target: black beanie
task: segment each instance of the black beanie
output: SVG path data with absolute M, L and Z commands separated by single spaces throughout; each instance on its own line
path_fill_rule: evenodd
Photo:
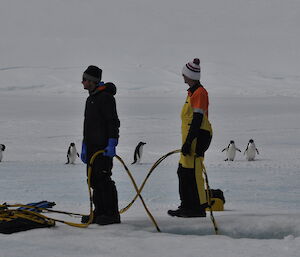
M 102 74 L 102 70 L 96 66 L 90 65 L 92 66 L 90 66 L 84 71 L 83 75 L 83 79 L 84 79 L 96 82 L 100 82 L 101 80 Z

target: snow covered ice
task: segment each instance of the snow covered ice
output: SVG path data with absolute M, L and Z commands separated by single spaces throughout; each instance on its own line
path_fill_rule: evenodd
M 167 158 L 152 174 L 142 194 L 162 231 L 158 234 L 147 216 L 139 200 L 122 217 L 122 224 L 102 227 L 93 225 L 84 230 L 57 223 L 55 228 L 34 230 L 8 235 L 0 234 L 0 257 L 33 256 L 203 256 L 232 256 L 297 257 L 300 251 L 300 143 L 299 98 L 300 36 L 298 30 L 300 19 L 300 2 L 292 0 L 280 1 L 236 0 L 220 1 L 172 0 L 91 1 L 71 1 L 21 0 L 15 1 L 2 1 L 0 12 L 1 35 L 0 48 L 0 144 L 7 146 L 0 167 L 0 203 L 26 203 L 43 200 L 56 201 L 55 209 L 87 213 L 89 207 L 85 167 L 78 158 L 75 165 L 64 165 L 69 144 L 73 142 L 81 149 L 83 113 L 86 95 L 80 83 L 83 70 L 90 64 L 99 65 L 103 70 L 103 80 L 113 82 L 118 86 L 117 107 L 121 122 L 120 139 L 117 152 L 128 164 L 132 162 L 134 148 L 139 141 L 147 142 L 143 155 L 143 165 L 129 166 L 138 184 L 142 182 L 153 163 L 164 154 L 180 147 L 180 111 L 186 95 L 186 89 L 180 73 L 183 65 L 194 57 L 201 57 L 202 80 L 210 95 L 210 118 L 214 131 L 213 140 L 205 161 L 211 188 L 223 189 L 226 200 L 225 211 L 214 213 L 221 235 L 215 236 L 210 218 L 190 219 L 171 218 L 165 213 L 168 209 L 177 207 L 179 203 L 177 173 L 178 154 Z M 243 153 L 250 138 L 254 139 L 260 153 L 253 162 L 249 162 L 238 152 L 234 162 L 224 162 L 224 155 L 220 150 L 233 139 Z M 115 161 L 113 175 L 119 193 L 120 209 L 128 204 L 135 194 L 129 178 L 119 163 Z M 53 215 L 79 223 L 80 219 Z

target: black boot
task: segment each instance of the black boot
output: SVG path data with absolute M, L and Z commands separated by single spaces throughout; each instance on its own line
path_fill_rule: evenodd
M 86 224 L 88 223 L 90 216 L 91 215 L 83 215 L 81 219 L 81 223 Z M 93 215 L 93 219 L 91 223 L 91 224 L 95 224 L 96 222 L 96 213 L 94 209 Z
M 189 218 L 198 217 L 206 217 L 206 214 L 205 209 L 193 210 L 189 210 L 181 208 L 176 209 L 178 210 L 168 210 L 168 212 L 167 212 L 170 216 L 175 217 Z
M 118 208 L 118 196 L 116 188 L 115 183 L 109 176 L 106 180 L 102 180 L 101 188 L 99 191 L 99 199 L 101 199 L 101 203 L 103 212 L 97 215 L 95 223 L 99 225 L 103 225 L 116 224 L 120 223 L 120 216 Z
M 110 215 L 112 216 L 105 215 L 97 216 L 96 219 L 96 224 L 101 225 L 117 224 L 121 223 L 120 216 L 121 215 L 118 214 L 114 215 Z
M 81 222 L 81 223 L 86 224 L 88 223 L 90 216 L 88 215 L 84 215 L 83 217 L 82 215 Z M 91 224 L 94 224 L 96 220 L 96 217 L 94 216 L 92 221 Z

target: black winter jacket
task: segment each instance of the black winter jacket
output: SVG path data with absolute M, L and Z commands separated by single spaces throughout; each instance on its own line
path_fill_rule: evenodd
M 116 92 L 116 86 L 112 83 L 107 83 L 102 86 L 98 88 L 98 90 L 89 96 L 86 101 L 84 120 L 83 140 L 87 146 L 92 146 L 96 147 L 100 149 L 104 149 L 108 144 L 108 138 L 118 138 L 119 134 L 120 120 L 119 122 L 116 106 L 115 100 L 114 96 Z

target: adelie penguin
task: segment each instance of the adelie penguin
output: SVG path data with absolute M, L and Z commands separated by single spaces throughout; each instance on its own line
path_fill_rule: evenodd
M 247 146 L 246 150 L 244 151 L 244 155 L 246 155 L 246 160 L 249 161 L 253 161 L 255 159 L 256 153 L 259 154 L 258 149 L 257 149 L 253 139 L 250 139 Z
M 6 148 L 4 144 L 0 144 L 0 163 L 2 161 L 3 157 L 3 151 L 5 151 L 5 147 Z
M 139 163 L 140 163 L 142 157 L 143 151 L 143 146 L 147 143 L 142 142 L 138 142 L 140 143 L 136 146 L 134 153 L 134 160 L 132 164 Z
M 76 148 L 75 143 L 71 143 L 68 149 L 67 156 L 67 160 L 66 164 L 75 164 L 75 161 L 78 156 L 79 158 L 79 155 Z
M 227 161 L 234 161 L 235 155 L 236 155 L 236 151 L 242 152 L 241 151 L 241 150 L 237 148 L 236 149 L 235 142 L 232 140 L 231 140 L 228 146 L 222 150 L 222 152 L 226 151 L 226 157 L 228 158 L 224 160 Z

